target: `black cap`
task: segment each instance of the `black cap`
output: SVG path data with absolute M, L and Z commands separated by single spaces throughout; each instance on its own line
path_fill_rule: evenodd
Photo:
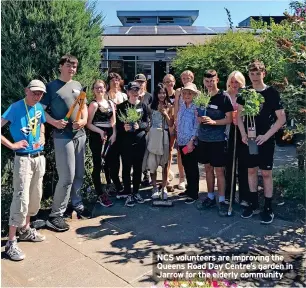
M 129 82 L 128 87 L 127 85 L 127 90 L 139 90 L 140 88 L 140 86 L 137 82 L 133 81 L 134 82 Z
M 144 74 L 137 74 L 134 79 L 136 81 L 141 81 L 145 82 L 146 80 L 146 78 Z

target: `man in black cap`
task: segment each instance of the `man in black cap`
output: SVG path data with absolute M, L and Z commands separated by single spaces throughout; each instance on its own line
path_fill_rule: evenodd
M 139 85 L 140 87 L 139 96 L 139 100 L 143 103 L 148 106 L 152 103 L 152 98 L 153 100 L 152 94 L 148 93 L 147 90 L 147 80 L 145 75 L 143 74 L 137 74 L 134 79 Z M 148 171 L 144 171 L 143 173 L 144 177 L 143 178 L 142 185 L 145 187 L 150 186 L 150 179 Z
M 148 114 L 147 106 L 139 100 L 140 85 L 135 81 L 129 83 L 127 88 L 128 100 L 118 105 L 117 106 L 117 118 L 116 122 L 117 130 L 117 142 L 120 143 L 120 149 L 122 157 L 122 175 L 124 187 L 124 192 L 117 195 L 117 199 L 126 198 L 125 206 L 134 207 L 135 202 L 144 203 L 144 201 L 138 192 L 141 180 L 142 162 L 146 147 L 146 139 L 145 137 L 149 119 Z M 141 115 L 141 119 L 135 123 L 126 123 L 122 121 L 121 116 L 126 116 L 128 108 L 135 108 L 137 112 Z M 133 168 L 133 192 L 131 189 L 131 179 L 130 175 L 132 166 Z

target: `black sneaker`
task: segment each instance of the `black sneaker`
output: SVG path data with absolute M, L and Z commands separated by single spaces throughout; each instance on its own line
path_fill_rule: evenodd
M 127 193 L 123 190 L 124 191 L 119 191 L 121 192 L 117 194 L 116 197 L 116 198 L 120 200 L 121 199 L 126 199 L 130 194 L 131 193 Z
M 190 198 L 188 197 L 185 201 L 186 204 L 193 204 L 196 200 L 192 198 Z
M 242 218 L 246 219 L 252 217 L 254 215 L 259 214 L 260 210 L 259 212 L 259 209 L 255 209 L 255 210 L 251 207 L 253 206 L 248 206 L 247 208 L 246 206 L 241 215 Z
M 133 195 L 134 198 L 137 203 L 142 204 L 145 202 L 143 198 L 141 197 L 139 193 L 137 193 Z
M 188 197 L 187 190 L 183 191 L 185 192 L 181 192 L 177 195 L 182 198 L 184 197 Z
M 128 195 L 127 200 L 126 198 L 125 206 L 131 207 L 135 206 L 135 202 L 136 202 L 133 196 L 134 195 Z
M 225 216 L 229 213 L 228 212 L 229 205 L 228 205 L 223 201 L 221 202 L 219 202 L 219 209 L 218 207 L 219 211 L 219 216 Z
M 274 218 L 274 214 L 270 208 L 270 210 L 266 209 L 260 214 L 261 218 L 261 224 L 268 224 L 272 223 Z
M 60 217 L 49 217 L 49 218 L 46 223 L 46 226 L 53 229 L 58 232 L 63 232 L 69 230 L 70 227 L 69 226 L 64 219 L 65 218 L 58 216 Z
M 87 210 L 89 209 L 84 208 L 82 209 L 75 209 L 75 210 L 77 214 L 78 219 L 87 219 L 91 218 L 92 214 L 91 211 Z
M 211 200 L 208 196 L 202 203 L 203 208 L 211 208 L 216 206 L 216 198 L 212 199 Z

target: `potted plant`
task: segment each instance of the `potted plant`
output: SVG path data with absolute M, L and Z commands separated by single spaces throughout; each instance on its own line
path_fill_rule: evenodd
M 245 103 L 243 107 L 242 114 L 242 115 L 246 117 L 247 129 L 248 142 L 249 152 L 252 156 L 258 154 L 258 147 L 256 141 L 256 128 L 255 117 L 259 114 L 261 107 L 262 103 L 264 103 L 264 97 L 254 89 L 241 89 L 239 93 Z
M 199 91 L 198 95 L 194 98 L 193 102 L 197 108 L 198 116 L 206 116 L 206 111 L 210 101 L 211 97 L 209 94 L 202 90 L 200 91 Z
M 134 124 L 138 122 L 141 118 L 141 113 L 137 112 L 136 108 L 132 107 L 131 107 L 127 109 L 125 114 L 122 113 L 118 114 L 118 119 L 124 123 L 129 124 L 131 127 L 130 132 L 134 131 Z

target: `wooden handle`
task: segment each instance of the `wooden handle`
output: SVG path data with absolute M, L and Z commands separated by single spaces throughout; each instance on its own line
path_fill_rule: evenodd
M 82 109 L 83 109 L 86 97 L 86 93 L 82 91 L 79 96 L 78 99 L 79 97 L 79 108 L 77 113 L 76 120 L 74 121 L 79 121 L 81 116 Z

